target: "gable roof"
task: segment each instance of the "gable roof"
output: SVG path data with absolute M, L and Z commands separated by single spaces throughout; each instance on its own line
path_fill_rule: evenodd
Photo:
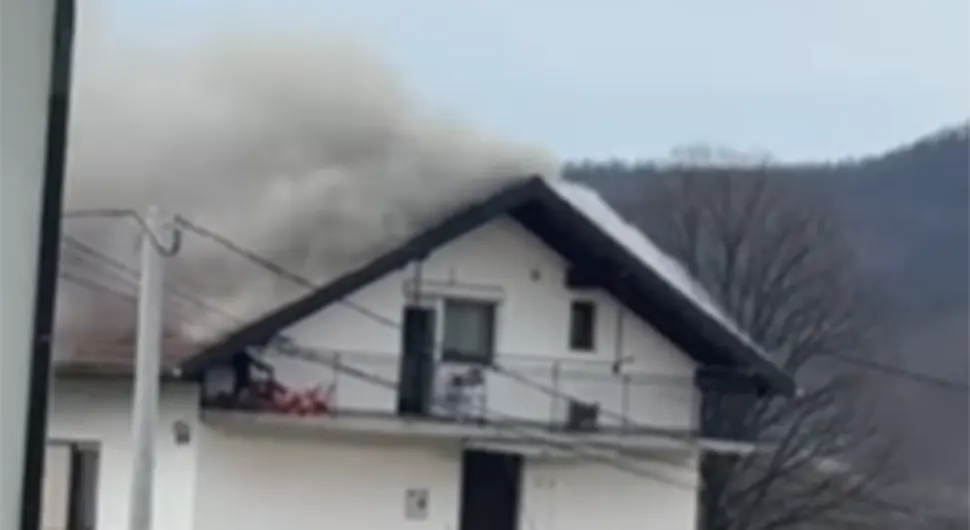
M 658 249 L 647 237 L 625 222 L 593 191 L 581 185 L 567 182 L 551 182 L 536 176 L 509 186 L 478 202 L 468 206 L 365 265 L 334 280 L 311 293 L 231 333 L 181 364 L 180 369 L 184 377 L 195 377 L 208 367 L 249 346 L 264 344 L 290 325 L 346 297 L 359 289 L 412 262 L 424 259 L 437 248 L 499 217 L 511 217 L 571 263 L 574 269 L 596 280 L 597 287 L 604 289 L 703 366 L 750 374 L 766 390 L 789 394 L 795 391 L 795 382 L 728 318 L 677 262 Z

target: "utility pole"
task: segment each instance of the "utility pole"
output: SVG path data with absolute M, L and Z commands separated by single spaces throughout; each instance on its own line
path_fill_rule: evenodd
M 0 165 L 0 261 L 0 289 L 2 293 L 0 327 L 0 459 L 0 530 L 36 530 L 40 527 L 48 403 L 51 377 L 51 350 L 60 240 L 61 212 L 69 110 L 74 19 L 74 0 L 1 0 L 0 5 Z
M 166 257 L 178 251 L 178 234 L 172 231 L 170 220 L 157 207 L 150 207 L 145 213 L 140 242 L 140 259 L 141 263 L 136 348 L 135 379 L 133 394 L 132 425 L 133 460 L 129 504 L 130 530 L 151 530 L 153 510 L 153 483 L 155 460 L 156 427 L 158 419 L 159 384 L 163 327 L 164 271 Z M 160 246 L 170 241 L 172 246 L 168 249 Z

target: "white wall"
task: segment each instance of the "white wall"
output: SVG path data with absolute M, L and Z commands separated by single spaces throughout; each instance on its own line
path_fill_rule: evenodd
M 100 451 L 97 504 L 97 530 L 128 530 L 128 495 L 131 475 L 130 382 L 88 379 L 84 380 L 56 379 L 54 386 L 49 416 L 49 436 L 50 440 L 98 443 Z M 160 400 L 160 418 L 156 455 L 153 527 L 160 530 L 192 530 L 196 478 L 198 426 L 198 391 L 196 385 L 175 385 L 163 385 Z M 188 445 L 176 446 L 170 426 L 178 419 L 191 425 L 192 439 Z
M 370 530 L 458 530 L 461 472 L 459 443 L 423 444 L 409 440 L 275 437 L 228 433 L 197 423 L 195 388 L 167 385 L 163 388 L 161 421 L 157 456 L 154 528 L 169 530 L 264 530 L 268 528 L 366 528 Z M 525 530 L 581 530 L 605 524 L 614 529 L 692 530 L 697 493 L 598 464 L 527 460 L 524 469 L 520 529 Z M 50 420 L 51 438 L 100 444 L 99 488 L 97 498 L 97 530 L 127 529 L 127 500 L 131 456 L 128 423 L 128 385 L 120 382 L 61 380 L 56 386 Z M 405 518 L 405 493 L 410 488 L 428 489 L 430 500 L 426 517 L 418 521 Z M 166 427 L 179 418 L 192 426 L 192 441 L 186 446 L 176 446 Z
M 25 459 L 24 445 L 30 399 L 28 395 L 31 378 L 33 331 L 42 209 L 45 181 L 44 175 L 48 106 L 51 89 L 51 65 L 55 7 L 55 0 L 3 0 L 0 4 L 0 52 L 2 71 L 0 78 L 0 224 L 0 246 L 3 250 L 0 277 L 3 295 L 0 328 L 2 347 L 0 358 L 0 438 L 0 529 L 19 527 Z
M 603 291 L 575 292 L 564 287 L 566 265 L 560 257 L 512 220 L 501 220 L 479 229 L 434 252 L 420 267 L 422 299 L 449 296 L 487 299 L 498 303 L 497 363 L 546 387 L 555 387 L 563 393 L 600 402 L 603 408 L 628 416 L 636 426 L 684 428 L 694 425 L 698 398 L 691 381 L 694 366 L 691 360 L 644 322 L 628 312 Z M 398 368 L 396 356 L 401 342 L 400 329 L 339 303 L 294 325 L 286 334 L 302 345 L 343 353 L 340 360 L 396 383 Z M 488 407 L 505 415 L 540 421 L 564 416 L 566 403 L 499 374 L 488 375 Z M 411 265 L 365 288 L 348 298 L 352 303 L 398 323 L 419 269 Z M 337 374 L 337 407 L 392 412 L 395 402 L 395 391 Z M 571 352 L 568 343 L 570 301 L 578 298 L 597 302 L 596 350 L 592 352 Z M 297 386 L 329 385 L 336 379 L 330 368 L 293 359 L 272 359 L 280 378 Z M 629 358 L 622 371 L 629 382 L 626 389 L 610 367 L 617 358 Z M 620 423 L 607 412 L 602 421 Z M 559 365 L 559 378 L 554 375 L 553 362 Z
M 696 527 L 697 489 L 684 488 L 597 464 L 569 464 L 541 462 L 530 462 L 526 465 L 523 480 L 523 508 L 520 519 L 520 530 L 587 530 L 594 528 L 617 530 L 692 530 Z M 652 467 L 642 462 L 636 467 L 646 470 Z M 654 468 L 654 472 L 671 473 L 664 468 Z
M 71 448 L 66 445 L 56 445 L 48 447 L 45 454 L 42 503 L 41 530 L 68 530 L 68 511 L 70 495 L 71 465 Z
M 372 440 L 347 441 L 274 438 L 229 434 L 207 429 L 202 441 L 195 526 L 199 530 L 247 530 L 328 528 L 339 529 L 394 530 L 456 530 L 460 497 L 460 463 L 458 447 L 411 446 L 403 443 L 374 445 Z M 427 489 L 429 503 L 425 519 L 410 520 L 405 517 L 405 495 L 409 488 Z
M 375 439 L 315 439 L 281 438 L 206 430 L 201 446 L 195 528 L 210 530 L 247 530 L 319 528 L 386 530 L 458 530 L 462 479 L 459 446 L 405 444 L 401 441 L 378 444 Z M 594 463 L 527 460 L 523 471 L 519 529 L 524 530 L 587 530 L 593 527 L 613 530 L 694 530 L 697 490 L 675 486 Z M 405 492 L 410 488 L 428 489 L 430 501 L 426 518 L 412 521 L 405 517 Z M 637 468 L 674 475 L 669 469 L 639 462 Z M 696 478 L 684 471 L 678 478 L 687 482 Z

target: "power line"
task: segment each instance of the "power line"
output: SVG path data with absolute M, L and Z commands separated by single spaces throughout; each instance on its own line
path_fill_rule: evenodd
M 286 270 L 269 260 L 251 251 L 244 249 L 230 240 L 198 225 L 192 224 L 183 219 L 184 222 L 199 234 L 214 240 L 253 262 L 262 266 L 268 270 L 312 290 L 319 288 L 314 283 L 291 272 Z M 946 388 L 966 390 L 970 389 L 966 384 L 926 375 L 901 368 L 841 355 L 838 358 L 871 370 L 907 378 L 928 385 Z M 552 393 L 560 399 L 575 399 L 563 393 L 546 388 L 542 385 L 517 374 L 513 374 L 499 366 L 494 368 L 505 375 L 515 376 L 518 380 L 547 393 Z M 400 328 L 401 324 L 358 306 L 352 306 L 366 316 L 376 317 L 375 320 L 384 324 Z M 603 412 L 626 419 L 624 415 L 609 411 Z M 883 501 L 874 501 L 881 502 L 885 509 L 891 505 Z M 905 508 L 898 507 L 898 509 L 907 513 Z
M 62 267 L 58 275 L 64 280 L 89 291 L 108 295 L 133 305 L 137 305 L 138 301 L 136 294 L 127 292 L 105 284 L 94 279 L 67 270 Z M 128 267 L 118 261 L 114 262 L 122 269 L 116 270 L 95 269 L 109 273 L 112 281 L 137 290 L 137 280 L 121 274 L 126 270 L 137 276 L 138 271 L 132 267 Z M 196 325 L 196 319 L 172 306 L 163 308 L 174 320 L 183 324 Z M 72 242 L 65 250 L 69 251 L 83 260 L 90 255 L 81 251 L 82 247 L 87 247 L 82 243 L 78 243 L 81 247 L 74 247 Z M 196 305 L 205 303 L 200 301 L 176 296 L 178 300 Z M 219 312 L 229 318 L 228 314 L 210 305 L 205 305 L 208 309 Z M 93 251 L 104 260 L 113 260 L 108 255 Z M 87 265 L 96 265 L 90 261 L 81 261 Z M 237 319 L 233 321 L 238 323 L 242 321 Z
M 653 472 L 645 471 L 620 460 L 599 454 L 586 452 L 581 445 L 574 444 L 547 436 L 533 434 L 518 437 L 526 441 L 539 442 L 554 448 L 567 451 L 590 460 L 598 461 L 612 466 L 622 471 L 680 488 L 695 491 L 697 486 L 678 481 Z M 343 366 L 341 371 L 364 380 L 390 388 L 397 389 L 397 384 L 393 381 L 365 371 Z M 89 254 L 106 261 L 117 268 L 128 272 L 137 273 L 137 271 L 70 237 L 71 244 Z M 123 297 L 127 300 L 134 302 L 136 297 L 115 291 L 103 285 L 77 278 L 72 276 L 72 281 L 82 281 L 86 287 L 104 292 L 111 292 Z M 299 350 L 291 349 L 288 353 L 292 356 L 302 353 L 301 358 L 313 360 L 319 363 L 328 364 L 320 355 L 310 355 L 308 350 Z M 498 419 L 502 419 L 499 414 L 486 408 L 482 411 Z M 502 426 L 501 428 L 514 432 L 523 430 L 513 426 Z M 599 444 L 598 447 L 616 449 L 606 444 Z M 291 275 L 295 279 L 300 279 L 297 275 Z M 592 444 L 585 447 L 597 447 Z M 307 281 L 307 285 L 312 287 L 311 283 Z M 336 370 L 335 366 L 329 365 Z M 284 268 L 279 270 L 285 272 Z
M 273 262 L 249 250 L 243 248 L 230 239 L 180 217 L 179 222 L 188 229 L 204 237 L 211 239 L 251 261 L 282 277 L 290 280 L 310 290 L 315 290 L 319 287 L 309 280 L 287 270 Z M 557 399 L 569 402 L 574 401 L 581 401 L 576 396 L 572 396 L 555 389 L 550 389 L 538 382 L 499 366 L 486 367 L 495 372 L 516 380 Z M 599 407 L 600 413 L 607 417 L 618 419 L 622 425 L 637 427 L 649 428 L 648 426 L 635 424 L 627 415 L 605 408 Z M 402 328 L 401 323 L 392 320 L 357 305 L 355 308 L 366 316 L 370 316 L 380 323 L 398 329 Z
M 208 229 L 180 218 L 184 225 L 198 234 L 211 239 L 249 260 L 278 275 L 312 290 L 320 288 L 316 284 L 283 268 L 269 260 Z M 970 389 L 967 384 L 933 376 L 893 366 L 843 355 L 835 355 L 839 359 L 871 370 L 906 378 L 923 384 L 966 391 Z M 912 509 L 881 500 L 859 497 L 864 502 L 871 502 L 876 506 L 911 515 L 914 513 Z M 399 328 L 401 324 L 364 308 L 344 302 L 368 316 L 372 316 L 376 321 Z M 533 387 L 540 388 L 545 392 L 556 392 L 559 398 L 571 399 L 563 393 L 548 389 L 537 383 L 529 381 Z M 504 374 L 509 375 L 509 371 L 497 366 Z M 528 381 L 527 377 L 517 376 L 520 381 Z M 626 417 L 620 414 L 621 419 Z
M 611 465 L 619 470 L 692 491 L 696 490 L 696 486 L 675 480 L 653 472 L 643 470 L 624 462 L 606 455 L 585 452 L 579 445 L 549 437 L 532 435 L 518 437 L 522 440 L 543 443 L 553 448 L 570 452 L 582 457 Z M 346 366 L 336 366 L 326 361 L 324 357 L 309 350 L 303 349 L 291 349 L 287 351 L 277 348 L 282 353 L 327 365 L 334 369 L 363 380 L 393 389 L 398 388 L 395 382 L 363 370 L 356 369 Z M 60 274 L 67 280 L 89 289 L 103 293 L 107 293 L 133 303 L 137 302 L 136 296 L 119 291 L 99 283 L 80 277 L 65 271 Z M 501 429 L 505 429 L 515 432 L 523 429 L 511 426 L 502 426 Z M 495 412 L 485 408 L 483 411 L 493 416 L 498 416 Z M 612 448 L 610 445 L 600 444 L 604 448 Z
M 554 388 L 551 388 L 530 378 L 495 363 L 486 367 L 494 372 L 505 376 L 522 384 L 532 388 L 554 399 L 564 400 L 568 402 L 579 401 L 585 401 Z M 599 413 L 608 418 L 612 418 L 620 422 L 621 425 L 638 429 L 650 430 L 657 434 L 664 434 L 674 437 L 674 433 L 664 432 L 663 428 L 658 428 L 633 422 L 629 416 L 604 407 L 601 404 L 597 409 Z M 698 437 L 696 433 L 691 433 L 689 438 L 693 439 Z
M 114 297 L 133 303 L 137 302 L 136 296 L 104 285 L 89 279 L 71 273 L 66 271 L 60 271 L 59 276 L 65 280 L 88 290 L 111 295 Z
M 181 246 L 181 233 L 177 230 L 173 232 L 173 239 L 170 245 L 163 245 L 149 227 L 145 218 L 136 211 L 132 209 L 101 208 L 97 209 L 66 210 L 61 216 L 67 220 L 77 219 L 107 218 L 112 219 L 127 218 L 132 219 L 141 227 L 140 235 L 145 238 L 164 256 L 173 256 L 178 253 Z
M 75 274 L 71 272 L 63 270 L 59 272 L 59 277 L 68 282 L 83 288 L 89 291 L 103 294 L 107 294 L 136 306 L 138 301 L 136 295 L 122 291 L 91 279 Z M 168 309 L 175 318 L 184 322 L 191 320 L 183 314 L 171 308 Z
M 63 235 L 63 241 L 77 251 L 95 259 L 104 264 L 128 276 L 136 282 L 141 272 L 136 268 L 126 264 L 68 235 Z M 238 324 L 244 323 L 241 319 L 218 307 L 207 302 L 176 286 L 166 286 L 171 294 L 182 301 L 218 314 Z
M 654 481 L 658 481 L 682 489 L 695 491 L 697 486 L 678 481 L 628 465 L 632 459 L 623 457 L 624 448 L 604 443 L 593 443 L 579 444 L 551 437 L 540 431 L 539 434 L 518 426 L 506 424 L 498 425 L 489 425 L 498 430 L 507 430 L 517 434 L 513 440 L 537 443 L 565 451 L 578 456 L 617 468 L 621 471 Z M 336 373 L 343 373 L 355 378 L 394 390 L 399 388 L 394 381 L 368 371 L 341 364 L 338 359 L 329 359 L 327 354 L 318 350 L 299 346 L 287 339 L 278 340 L 272 345 L 279 354 L 309 361 L 329 367 Z M 913 517 L 933 519 L 943 519 L 948 516 L 940 514 L 924 513 L 911 507 L 856 492 L 845 494 L 852 499 L 874 507 Z M 515 422 L 517 418 L 498 413 L 483 406 L 481 411 L 493 419 L 500 421 Z M 613 457 L 584 451 L 588 448 L 597 448 L 615 450 L 620 457 Z M 686 472 L 696 472 L 697 468 L 676 464 L 665 464 Z M 806 486 L 811 484 L 789 478 L 788 479 Z M 442 406 L 442 400 L 435 400 L 436 405 Z
M 596 447 L 590 444 L 577 444 L 556 438 L 541 432 L 531 434 L 522 427 L 507 424 L 499 425 L 489 425 L 497 430 L 508 430 L 519 435 L 512 440 L 517 440 L 542 444 L 617 468 L 621 471 L 690 491 L 696 491 L 697 485 L 679 481 L 650 471 L 646 471 L 630 464 L 630 459 L 616 458 L 606 455 L 586 452 L 585 448 Z M 398 390 L 398 385 L 394 381 L 368 371 L 350 367 L 329 361 L 326 356 L 315 350 L 299 346 L 287 339 L 279 340 L 274 345 L 276 351 L 282 355 L 306 360 L 327 366 L 336 371 L 394 390 Z M 485 407 L 480 407 L 481 412 L 499 421 L 516 422 L 517 418 L 503 415 Z M 622 449 L 608 444 L 598 444 L 598 447 L 613 449 L 619 453 Z M 433 398 L 433 403 L 439 406 L 448 406 L 443 400 Z M 680 466 L 675 466 L 687 470 L 693 469 Z
M 222 245 L 233 252 L 279 276 L 312 290 L 320 289 L 320 286 L 299 275 L 287 270 L 268 259 L 240 246 L 228 238 L 179 216 L 177 221 L 185 227 L 201 236 L 208 238 Z M 926 385 L 958 390 L 966 392 L 970 391 L 970 384 L 926 374 L 874 361 L 865 360 L 842 354 L 831 354 L 829 355 L 846 362 L 874 371 L 909 379 Z M 400 327 L 400 323 L 346 300 L 339 302 L 377 321 L 391 326 Z
M 914 371 L 903 368 L 885 364 L 844 354 L 834 353 L 827 355 L 843 362 L 870 370 L 881 372 L 885 374 L 902 378 L 907 378 L 917 382 L 932 386 L 965 392 L 970 391 L 970 384 L 950 379 Z
M 397 389 L 395 382 L 366 370 L 352 367 L 341 363 L 337 357 L 330 361 L 324 352 L 308 348 L 298 347 L 290 342 L 290 348 L 296 348 L 288 351 L 277 348 L 278 353 L 287 355 L 330 367 L 336 373 L 344 373 L 359 379 L 392 389 Z M 539 437 L 527 434 L 519 438 L 533 442 L 539 442 L 557 448 L 567 447 L 570 452 L 584 456 L 576 447 L 590 447 L 616 450 L 621 457 L 605 463 L 614 466 L 623 460 L 624 448 L 618 447 L 612 444 L 601 443 L 571 444 L 567 442 L 555 440 L 550 443 L 547 437 Z M 930 514 L 920 514 L 912 508 L 859 493 L 849 494 L 854 500 L 876 507 L 897 512 L 905 515 L 937 518 L 942 516 Z M 493 409 L 483 408 L 487 415 L 499 420 L 515 421 L 519 419 L 498 413 Z M 674 464 L 668 464 L 683 471 L 696 471 L 696 468 Z M 493 426 L 521 432 L 521 428 L 503 426 Z M 694 488 L 683 484 L 670 484 L 683 488 Z M 648 478 L 655 480 L 661 480 L 652 474 Z M 630 471 L 630 468 L 619 468 L 624 471 Z M 602 463 L 602 457 L 597 455 L 597 459 Z M 805 483 L 789 478 L 791 480 L 806 485 Z M 566 395 L 559 393 L 560 398 Z M 634 468 L 634 474 L 638 474 Z
M 518 438 L 548 445 L 555 448 L 564 449 L 580 456 L 616 467 L 622 471 L 633 473 L 652 480 L 658 480 L 677 487 L 695 490 L 696 486 L 672 481 L 665 477 L 633 468 L 620 460 L 597 454 L 586 453 L 578 445 L 548 437 L 527 434 Z M 202 227 L 182 219 L 183 224 L 200 235 L 212 239 L 273 273 L 311 289 L 318 288 L 315 284 L 241 247 L 230 240 Z M 871 369 L 885 371 L 901 376 L 913 378 L 929 384 L 957 387 L 967 389 L 966 385 L 909 371 L 899 368 L 853 358 L 839 358 Z M 362 379 L 391 388 L 398 388 L 394 382 L 368 372 L 344 366 L 340 368 L 343 372 Z M 875 506 L 896 511 L 914 516 L 914 510 L 885 501 L 860 497 L 858 500 L 871 501 Z M 519 380 L 538 388 L 545 392 L 555 392 L 557 398 L 570 399 L 567 395 L 543 387 L 539 384 L 499 367 L 501 373 L 514 376 Z M 378 321 L 399 327 L 399 323 L 365 309 L 365 314 L 376 316 Z M 498 413 L 485 409 L 491 416 L 502 419 Z M 514 432 L 522 429 L 509 426 L 503 427 Z M 314 360 L 327 364 L 322 357 L 318 356 Z M 694 469 L 681 466 L 685 471 Z
M 99 209 L 66 210 L 63 214 L 63 218 L 68 219 L 95 218 L 117 218 L 132 217 L 136 215 L 135 211 L 131 209 L 103 208 Z
M 241 246 L 230 239 L 179 215 L 176 219 L 177 224 L 201 236 L 212 240 L 246 259 L 283 278 L 309 289 L 319 289 L 318 285 Z M 857 358 L 843 354 L 829 354 L 830 357 L 873 371 L 901 378 L 905 378 L 925 385 L 964 392 L 970 392 L 970 384 L 946 378 L 923 373 L 875 361 Z M 65 212 L 65 217 L 71 218 L 112 217 L 131 217 L 143 225 L 145 221 L 132 209 L 91 209 L 89 210 L 74 210 Z M 348 300 L 340 300 L 339 303 L 384 324 L 400 327 L 400 323 Z
M 284 268 L 252 251 L 242 247 L 230 239 L 179 215 L 175 221 L 184 228 L 213 241 L 232 251 L 251 262 L 281 277 L 306 288 L 312 291 L 320 288 L 317 284 Z M 340 300 L 339 303 L 363 315 L 388 325 L 400 326 L 400 323 L 386 317 L 348 300 Z

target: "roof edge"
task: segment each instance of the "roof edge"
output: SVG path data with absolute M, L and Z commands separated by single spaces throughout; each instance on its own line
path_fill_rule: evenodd
M 707 322 L 714 336 L 705 338 L 724 350 L 728 361 L 740 364 L 753 376 L 762 381 L 772 393 L 790 396 L 798 393 L 794 379 L 758 348 L 753 348 L 724 328 L 722 323 L 698 307 L 651 266 L 617 241 L 593 220 L 587 218 L 554 190 L 541 175 L 530 175 L 472 204 L 447 215 L 440 221 L 360 267 L 342 275 L 310 293 L 264 315 L 180 362 L 176 368 L 184 379 L 195 379 L 209 366 L 248 346 L 265 344 L 283 329 L 330 305 L 391 272 L 425 256 L 441 246 L 507 213 L 512 209 L 534 199 L 562 214 L 580 217 L 589 228 L 588 232 L 607 247 L 640 277 L 640 281 L 688 310 L 690 321 Z
M 545 178 L 536 173 L 525 177 L 474 203 L 449 214 L 440 221 L 399 245 L 383 253 L 363 266 L 353 270 L 325 284 L 314 291 L 261 317 L 182 361 L 178 366 L 183 378 L 194 378 L 209 365 L 247 346 L 266 343 L 283 328 L 287 327 L 391 272 L 405 266 L 409 263 L 424 256 L 438 247 L 463 235 L 535 196 L 537 190 L 546 188 Z

